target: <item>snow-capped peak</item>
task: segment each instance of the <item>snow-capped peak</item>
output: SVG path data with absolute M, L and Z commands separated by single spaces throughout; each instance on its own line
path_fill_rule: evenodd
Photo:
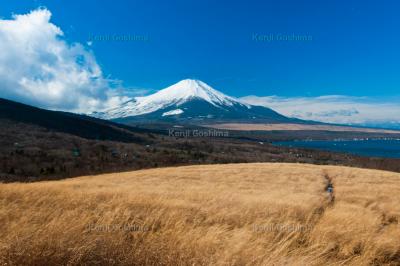
M 101 113 L 101 118 L 110 119 L 141 115 L 151 113 L 161 109 L 167 108 L 171 106 L 178 106 L 192 99 L 198 99 L 206 101 L 211 104 L 218 107 L 231 106 L 235 104 L 241 104 L 239 105 L 250 107 L 250 106 L 220 92 L 214 89 L 205 83 L 199 80 L 186 79 L 148 96 L 141 97 L 137 97 L 127 102 L 120 106 Z
M 149 100 L 158 102 L 162 102 L 166 100 L 174 101 L 178 104 L 186 101 L 192 98 L 198 98 L 206 101 L 214 105 L 231 105 L 238 100 L 236 100 L 214 89 L 205 83 L 199 80 L 186 79 L 177 83 L 150 96 L 146 97 Z

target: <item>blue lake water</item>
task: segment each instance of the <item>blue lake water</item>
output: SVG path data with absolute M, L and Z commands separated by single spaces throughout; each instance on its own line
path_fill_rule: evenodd
M 351 140 L 347 141 L 341 140 L 333 141 L 293 141 L 275 142 L 274 145 L 280 145 L 290 147 L 306 148 L 323 150 L 337 152 L 342 152 L 349 153 L 362 156 L 375 157 L 400 158 L 400 140 Z

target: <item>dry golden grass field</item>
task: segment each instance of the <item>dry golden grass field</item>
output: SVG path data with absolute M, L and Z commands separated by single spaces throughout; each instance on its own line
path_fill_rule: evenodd
M 249 164 L 208 165 L 144 170 L 123 173 L 81 177 L 67 180 L 22 184 L 0 184 L 0 265 L 270 265 L 400 265 L 400 173 L 332 166 L 321 166 L 298 164 L 280 164 L 260 163 Z M 333 183 L 333 194 L 328 193 L 326 187 Z

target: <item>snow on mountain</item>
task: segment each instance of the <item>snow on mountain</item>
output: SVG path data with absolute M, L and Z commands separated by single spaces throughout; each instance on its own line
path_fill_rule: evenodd
M 165 112 L 161 115 L 164 116 L 175 115 L 182 114 L 184 111 L 180 109 L 174 109 L 176 110 L 167 111 L 169 112 Z
M 138 97 L 124 103 L 121 106 L 102 112 L 93 113 L 92 115 L 100 118 L 107 119 L 123 118 L 126 117 L 137 116 L 152 113 L 173 106 L 179 106 L 191 100 L 202 100 L 218 108 L 231 107 L 235 105 L 240 105 L 244 107 L 251 108 L 251 105 L 243 103 L 214 89 L 202 81 L 189 79 L 185 79 L 173 85 L 148 96 Z M 169 112 L 164 112 L 162 116 L 168 115 L 178 114 Z

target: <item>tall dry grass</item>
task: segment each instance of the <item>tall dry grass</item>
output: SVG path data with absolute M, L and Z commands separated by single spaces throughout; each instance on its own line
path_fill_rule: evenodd
M 82 177 L 68 180 L 27 184 L 0 184 L 0 264 L 6 265 L 241 265 L 400 265 L 400 228 L 398 222 L 400 215 L 400 174 L 388 172 L 341 167 L 292 164 L 262 164 L 207 165 L 146 170 L 124 173 Z M 334 186 L 334 195 L 326 193 L 327 182 L 332 182 Z

